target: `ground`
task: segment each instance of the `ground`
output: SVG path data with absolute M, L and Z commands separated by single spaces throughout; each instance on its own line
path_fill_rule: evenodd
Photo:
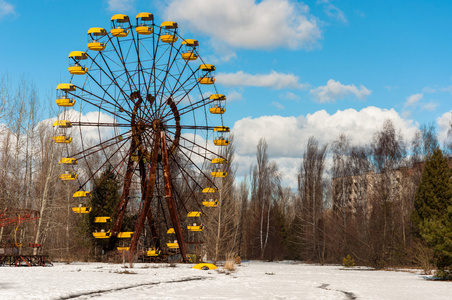
M 452 299 L 452 282 L 428 280 L 417 271 L 378 271 L 360 268 L 346 269 L 340 266 L 322 266 L 288 262 L 253 262 L 243 262 L 233 273 L 222 269 L 215 270 L 203 270 L 191 269 L 193 265 L 185 264 L 170 265 L 166 264 L 135 264 L 133 268 L 120 264 L 84 263 L 56 264 L 52 267 L 0 267 L 0 299 L 179 299 L 346 299 Z

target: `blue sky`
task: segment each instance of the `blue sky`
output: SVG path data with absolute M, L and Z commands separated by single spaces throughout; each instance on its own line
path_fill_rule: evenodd
M 38 89 L 43 106 L 47 108 L 53 99 L 56 85 L 69 79 L 67 72 L 67 56 L 70 51 L 86 49 L 86 30 L 96 26 L 109 28 L 111 16 L 116 13 L 126 13 L 133 19 L 138 12 L 152 12 L 157 24 L 166 20 L 177 21 L 183 38 L 194 38 L 200 41 L 199 52 L 205 61 L 211 61 L 217 68 L 217 88 L 229 98 L 225 121 L 236 133 L 239 174 L 244 174 L 252 163 L 257 142 L 262 136 L 268 140 L 270 156 L 278 162 L 283 173 L 294 173 L 309 135 L 314 135 L 322 142 L 330 142 L 341 132 L 348 134 L 354 143 L 366 143 L 386 118 L 391 118 L 408 139 L 420 124 L 433 122 L 437 124 L 440 137 L 444 141 L 451 116 L 452 81 L 451 1 L 399 1 L 317 0 L 309 1 L 273 0 L 200 0 L 136 1 L 103 0 L 99 1 L 27 0 L 0 0 L 1 73 L 8 75 L 15 85 L 22 76 L 34 83 Z M 287 184 L 293 185 L 295 181 L 293 175 L 284 179 Z

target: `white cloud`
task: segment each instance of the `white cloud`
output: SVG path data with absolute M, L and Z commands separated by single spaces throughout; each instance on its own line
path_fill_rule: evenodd
M 408 97 L 407 98 L 407 99 L 404 106 L 406 107 L 410 106 L 414 106 L 423 98 L 423 94 L 421 93 L 417 93 L 419 94 L 414 94 Z
M 181 146 L 180 150 L 185 153 L 185 156 L 190 158 L 191 161 L 198 166 L 198 168 L 202 169 L 202 165 L 205 157 L 213 157 L 212 153 L 218 152 L 218 151 L 212 141 L 212 137 L 211 136 L 208 141 L 206 138 L 208 137 L 192 133 L 184 133 L 181 135 L 180 144 Z
M 286 92 L 288 93 L 282 94 L 279 96 L 281 99 L 292 100 L 296 100 L 296 101 L 301 99 L 301 97 L 291 92 Z
M 349 22 L 348 21 L 345 16 L 343 12 L 329 1 L 330 0 L 321 0 L 317 1 L 317 4 L 323 4 L 323 8 L 326 15 L 329 17 L 345 23 Z
M 2 0 L 0 0 L 0 18 L 2 17 L 10 14 L 15 15 L 15 6 L 10 3 L 6 1 Z
M 233 91 L 228 92 L 226 96 L 228 102 L 242 100 L 243 98 L 242 94 L 236 91 L 232 90 Z
M 115 136 L 115 129 L 111 126 L 103 126 L 99 127 L 95 126 L 74 126 L 69 129 L 65 129 L 60 132 L 56 128 L 56 134 L 63 133 L 66 135 L 73 137 L 73 143 L 75 143 L 79 146 L 82 145 L 80 138 L 82 138 L 85 147 L 87 147 L 98 144 L 103 141 L 106 141 Z M 58 118 L 53 118 L 44 120 L 40 123 L 48 124 L 53 123 L 56 119 L 63 120 L 67 120 L 73 122 L 106 123 L 114 123 L 115 121 L 110 115 L 97 111 L 89 112 L 82 114 L 74 109 L 70 109 L 60 114 Z
M 447 141 L 451 142 L 452 140 L 452 131 L 449 135 L 448 133 L 452 128 L 451 126 L 452 122 L 452 110 L 443 114 L 439 117 L 436 119 L 439 128 L 438 137 L 439 142 L 442 144 L 446 143 Z
M 280 103 L 275 101 L 270 104 L 270 105 L 275 107 L 275 108 L 279 110 L 283 110 L 285 107 Z
M 387 85 L 389 86 L 384 86 L 384 87 L 388 92 L 392 92 L 391 91 L 396 89 L 399 87 L 395 86 L 391 86 Z
M 438 103 L 431 102 L 427 103 L 422 106 L 422 110 L 431 111 L 433 111 L 438 107 L 439 103 Z
M 288 74 L 280 73 L 273 71 L 268 74 L 258 74 L 254 75 L 246 73 L 239 71 L 235 73 L 221 73 L 217 74 L 216 78 L 216 82 L 225 86 L 245 86 L 264 87 L 276 89 L 283 89 L 287 88 L 292 89 L 302 89 L 307 87 L 307 85 L 298 82 L 299 78 L 292 74 Z
M 364 12 L 357 9 L 355 9 L 354 12 L 355 14 L 362 18 L 365 18 L 366 16 L 366 14 Z
M 110 11 L 113 11 L 118 13 L 122 13 L 126 11 L 129 11 L 133 9 L 135 0 L 108 0 L 108 8 L 106 8 Z
M 320 103 L 331 102 L 349 97 L 355 97 L 361 100 L 363 100 L 373 92 L 362 85 L 358 88 L 354 85 L 344 85 L 337 81 L 330 79 L 325 86 L 321 86 L 310 90 L 311 95 Z
M 228 62 L 232 59 L 236 59 L 237 55 L 231 48 L 227 47 L 224 43 L 220 42 L 216 43 L 215 42 L 212 46 L 213 49 L 215 54 L 211 55 L 208 55 L 205 60 L 214 65 L 220 64 Z
M 214 1 L 196 0 L 170 0 L 164 8 L 164 15 L 169 19 L 177 20 L 182 27 L 186 27 L 193 32 L 198 32 L 209 36 L 214 44 L 218 42 L 223 42 L 232 47 L 252 49 L 269 49 L 281 47 L 293 49 L 305 49 L 309 50 L 319 46 L 318 42 L 321 37 L 321 31 L 314 16 L 309 13 L 309 7 L 305 4 L 290 0 L 218 0 Z
M 284 117 L 276 115 L 256 118 L 245 118 L 235 122 L 233 129 L 235 140 L 238 170 L 237 175 L 242 176 L 248 171 L 251 164 L 255 163 L 255 152 L 259 139 L 265 138 L 268 145 L 268 153 L 270 158 L 278 162 L 280 169 L 296 170 L 309 138 L 313 135 L 322 144 L 329 143 L 336 139 L 342 133 L 348 135 L 353 145 L 363 145 L 370 142 L 374 133 L 381 128 L 385 120 L 392 119 L 396 129 L 401 131 L 405 139 L 410 139 L 414 136 L 417 126 L 413 121 L 404 119 L 393 109 L 388 110 L 375 107 L 368 107 L 359 111 L 352 109 L 342 110 L 330 115 L 324 109 L 305 116 L 293 117 Z M 292 187 L 296 187 L 296 173 L 285 174 L 286 177 L 284 183 Z
M 445 92 L 447 92 L 451 94 L 452 96 L 452 86 L 449 86 L 445 88 L 441 88 L 440 91 Z
M 437 90 L 434 88 L 429 87 L 425 87 L 422 89 L 423 93 L 436 93 Z

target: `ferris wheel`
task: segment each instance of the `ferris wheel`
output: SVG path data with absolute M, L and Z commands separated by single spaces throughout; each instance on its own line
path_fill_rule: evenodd
M 147 254 L 153 257 L 160 254 L 163 240 L 167 240 L 166 247 L 180 253 L 183 260 L 187 260 L 187 232 L 201 232 L 205 226 L 200 223 L 189 224 L 191 217 L 201 217 L 205 210 L 214 209 L 218 204 L 218 182 L 227 175 L 225 165 L 226 159 L 220 156 L 221 148 L 228 145 L 229 128 L 223 125 L 226 97 L 218 92 L 215 83 L 215 66 L 204 62 L 198 52 L 198 40 L 182 38 L 178 33 L 178 23 L 170 21 L 163 22 L 160 26 L 154 24 L 154 16 L 150 13 L 139 13 L 132 22 L 127 15 L 117 14 L 112 17 L 110 31 L 100 27 L 90 28 L 87 33 L 87 51 L 70 51 L 68 71 L 71 75 L 70 82 L 57 85 L 57 104 L 60 108 L 59 119 L 53 124 L 57 133 L 53 138 L 54 142 L 63 145 L 65 155 L 58 161 L 64 170 L 60 176 L 61 180 L 78 182 L 80 188 L 72 195 L 78 206 L 73 207 L 74 213 L 92 213 L 98 208 L 89 206 L 89 196 L 97 187 L 94 179 L 107 169 L 121 178 L 122 188 L 119 203 L 111 216 L 97 216 L 94 222 L 104 224 L 109 228 L 92 234 L 96 238 L 109 239 L 109 249 L 114 249 L 117 239 L 130 237 L 130 247 L 122 247 L 133 256 L 147 220 L 152 233 L 153 247 Z M 135 210 L 137 221 L 133 232 L 122 232 L 121 228 L 126 211 L 133 201 L 138 206 Z

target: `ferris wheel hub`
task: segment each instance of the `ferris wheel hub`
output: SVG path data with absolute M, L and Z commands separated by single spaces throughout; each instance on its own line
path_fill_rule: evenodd
M 163 130 L 163 124 L 161 120 L 159 119 L 155 119 L 152 123 L 152 127 L 154 131 L 158 132 Z

